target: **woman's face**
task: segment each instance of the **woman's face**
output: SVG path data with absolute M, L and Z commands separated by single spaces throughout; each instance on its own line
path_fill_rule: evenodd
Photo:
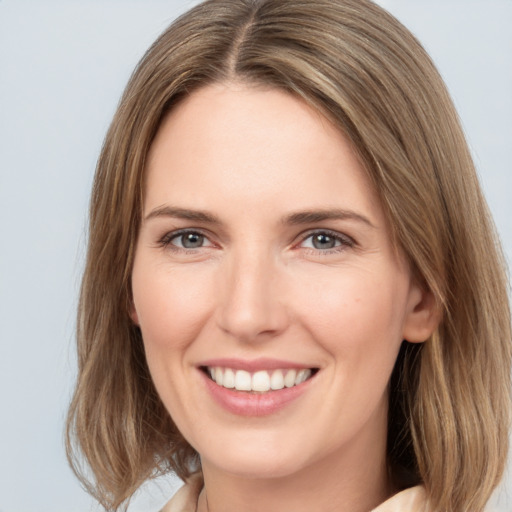
M 200 454 L 203 466 L 241 475 L 257 477 L 285 476 L 329 460 L 359 460 L 385 450 L 388 381 L 402 340 L 420 341 L 427 337 L 423 292 L 416 286 L 403 259 L 393 247 L 383 211 L 347 139 L 319 114 L 286 92 L 239 85 L 221 84 L 202 88 L 176 107 L 164 120 L 149 154 L 144 210 L 132 276 L 133 294 L 132 318 L 141 328 L 150 371 L 161 399 L 183 435 Z

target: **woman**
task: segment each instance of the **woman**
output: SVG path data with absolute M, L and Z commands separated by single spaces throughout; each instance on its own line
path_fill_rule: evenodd
M 95 478 L 87 487 L 108 510 L 117 510 L 146 479 L 170 470 L 189 482 L 164 510 L 233 511 L 313 510 L 388 511 L 481 511 L 501 477 L 506 457 L 510 402 L 510 318 L 503 261 L 456 114 L 439 75 L 421 46 L 403 26 L 372 2 L 358 0 L 290 1 L 212 0 L 199 5 L 177 20 L 152 46 L 131 78 L 108 134 L 98 165 L 91 203 L 89 247 L 78 321 L 79 378 L 68 421 L 68 450 L 76 471 L 81 474 L 73 443 L 82 451 Z

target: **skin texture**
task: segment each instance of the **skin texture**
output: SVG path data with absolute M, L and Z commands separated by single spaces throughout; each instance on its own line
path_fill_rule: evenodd
M 150 371 L 162 400 L 183 435 L 201 455 L 206 490 L 199 501 L 199 510 L 206 510 L 206 495 L 210 512 L 295 511 L 369 511 L 393 493 L 388 481 L 385 458 L 389 378 L 402 340 L 423 342 L 435 327 L 431 297 L 413 281 L 407 264 L 392 243 L 384 214 L 359 162 L 345 137 L 318 113 L 286 92 L 232 83 L 211 85 L 193 93 L 165 118 L 149 153 L 143 217 L 132 276 L 133 296 L 132 320 L 141 327 Z M 307 368 L 319 368 L 298 398 L 272 414 L 255 417 L 234 414 L 221 407 L 206 390 L 204 374 L 197 367 L 207 359 L 228 357 L 249 361 L 262 357 L 288 360 Z M 330 210 L 351 212 L 346 218 L 288 220 L 296 212 Z M 205 237 L 198 247 L 185 249 L 177 230 L 188 229 Z M 325 231 L 336 240 L 333 248 L 315 247 L 311 234 Z M 180 218 L 170 208 L 207 212 L 217 220 Z

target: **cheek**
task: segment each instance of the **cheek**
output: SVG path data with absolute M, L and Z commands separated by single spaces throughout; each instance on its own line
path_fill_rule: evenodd
M 161 265 L 153 265 L 140 259 L 135 263 L 132 275 L 132 285 L 134 304 L 137 314 L 142 335 L 146 357 L 152 379 L 159 394 L 169 413 L 181 431 L 186 432 L 192 427 L 186 423 L 186 418 L 195 418 L 193 403 L 188 398 L 188 389 L 184 384 L 192 371 L 188 361 L 189 348 L 195 341 L 208 318 L 211 311 L 211 294 L 208 284 L 211 280 L 196 270 L 181 268 L 179 272 L 172 268 L 167 268 Z
M 406 302 L 406 281 L 398 274 L 390 273 L 382 279 L 379 274 L 360 271 L 343 269 L 338 273 L 333 273 L 324 279 L 319 276 L 306 288 L 298 287 L 294 294 L 297 299 L 297 308 L 303 312 L 300 314 L 303 324 L 315 339 L 320 344 L 338 361 L 344 361 L 345 357 L 350 359 L 354 368 L 372 361 L 376 366 L 392 364 L 402 340 L 401 336 Z
M 154 350 L 178 350 L 187 346 L 194 340 L 198 332 L 212 308 L 211 293 L 207 276 L 191 269 L 177 272 L 172 269 L 152 268 L 141 262 L 135 265 L 132 275 L 132 285 L 135 309 L 137 314 L 147 352 Z

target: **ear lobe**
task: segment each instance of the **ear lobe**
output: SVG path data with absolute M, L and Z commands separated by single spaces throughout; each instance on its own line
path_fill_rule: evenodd
M 402 337 L 409 342 L 414 343 L 420 343 L 426 341 L 432 334 L 439 325 L 441 318 L 441 312 L 435 299 L 434 295 L 430 290 L 426 290 L 417 284 L 413 284 L 409 294 L 408 311 L 404 323 Z
M 140 325 L 137 312 L 134 304 L 132 299 L 129 308 L 129 315 L 132 321 L 136 326 L 140 327 Z

